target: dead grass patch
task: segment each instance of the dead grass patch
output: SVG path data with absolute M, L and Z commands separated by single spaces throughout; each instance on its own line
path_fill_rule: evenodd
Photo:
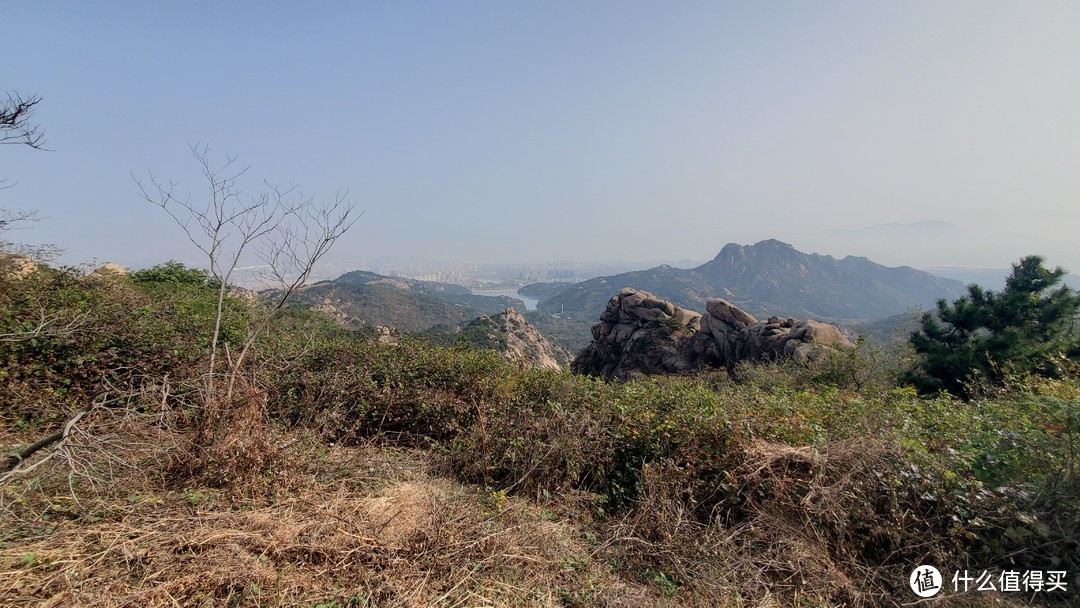
M 523 499 L 501 496 L 434 477 L 425 453 L 370 446 L 355 448 L 325 448 L 311 440 L 293 438 L 295 442 L 280 448 L 275 491 L 255 496 L 197 483 L 173 489 L 144 480 L 113 479 L 108 499 L 97 500 L 89 486 L 74 486 L 78 502 L 61 498 L 70 492 L 61 467 L 35 481 L 34 491 L 6 489 L 9 508 L 0 513 L 0 526 L 5 530 L 0 550 L 0 604 L 14 606 L 382 606 L 652 606 L 654 595 L 647 586 L 621 581 L 608 564 L 589 557 L 591 548 L 581 527 L 574 521 L 550 521 L 551 515 Z M 59 517 L 55 507 L 63 502 L 69 510 Z
M 889 606 L 909 599 L 882 585 L 883 577 L 905 577 L 899 570 L 874 571 L 838 549 L 858 513 L 851 501 L 866 493 L 860 487 L 881 451 L 875 444 L 825 446 L 816 450 L 758 442 L 747 447 L 731 482 L 742 484 L 746 502 L 742 519 L 704 521 L 687 500 L 684 474 L 670 461 L 645 466 L 642 497 L 622 516 L 608 520 L 595 496 L 576 490 L 531 500 L 486 487 L 465 486 L 437 475 L 439 460 L 429 452 L 374 443 L 357 447 L 324 446 L 313 433 L 276 434 L 274 461 L 246 484 L 222 488 L 201 478 L 179 485 L 162 476 L 183 444 L 147 415 L 110 418 L 106 412 L 88 422 L 62 455 L 0 491 L 0 606 L 250 606 L 419 607 L 423 606 L 654 607 Z M 1008 598 L 982 594 L 947 598 L 936 603 L 948 606 L 1008 605 Z
M 445 492 L 433 483 L 405 482 L 387 488 L 374 497 L 363 502 L 362 509 L 365 520 L 379 541 L 394 546 L 400 546 L 415 536 L 429 534 L 434 521 L 435 512 L 440 500 L 446 500 Z
M 718 516 L 704 522 L 686 501 L 686 472 L 670 461 L 646 465 L 643 471 L 643 492 L 627 514 L 608 524 L 595 556 L 620 564 L 619 573 L 644 585 L 650 585 L 677 606 L 724 607 L 823 606 L 870 607 L 908 605 L 918 599 L 907 590 L 907 575 L 917 562 L 903 557 L 883 566 L 872 567 L 849 544 L 857 526 L 911 526 L 894 531 L 896 539 L 919 539 L 920 527 L 913 513 L 911 521 L 890 519 L 863 502 L 868 478 L 872 480 L 886 453 L 886 445 L 869 439 L 859 443 L 830 445 L 816 448 L 758 442 L 748 445 L 730 481 L 744 501 L 736 520 Z M 1023 602 L 1006 594 L 980 593 L 935 598 L 933 606 L 1019 606 Z M 949 555 L 927 563 L 950 564 Z M 921 546 L 908 547 L 917 556 Z

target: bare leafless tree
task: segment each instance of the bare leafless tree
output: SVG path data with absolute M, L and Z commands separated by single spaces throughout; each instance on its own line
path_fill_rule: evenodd
M 251 328 L 249 334 L 231 367 L 226 399 L 231 399 L 237 375 L 245 358 L 256 339 L 277 311 L 281 309 L 296 291 L 307 282 L 316 264 L 330 249 L 340 236 L 346 232 L 359 217 L 350 217 L 353 207 L 346 199 L 347 193 L 338 192 L 332 202 L 318 207 L 308 204 L 311 199 L 299 198 L 305 204 L 293 211 L 291 221 L 282 224 L 259 244 L 256 253 L 265 265 L 257 272 L 265 284 L 274 288 L 274 300 L 269 313 Z M 287 195 L 278 188 L 272 187 L 272 199 L 280 200 Z
M 27 227 L 27 224 L 36 222 L 40 220 L 38 213 L 34 211 L 24 210 L 14 210 L 0 209 L 0 251 L 10 253 L 15 244 L 5 240 L 3 236 L 6 232 Z
M 211 276 L 217 284 L 217 306 L 212 334 L 206 387 L 208 400 L 214 392 L 225 298 L 232 280 L 246 253 L 254 254 L 266 264 L 262 277 L 271 280 L 277 295 L 270 313 L 254 324 L 236 358 L 228 356 L 228 379 L 225 397 L 230 400 L 236 378 L 245 357 L 274 312 L 281 309 L 289 298 L 309 277 L 315 265 L 358 218 L 352 217 L 354 207 L 340 192 L 330 204 L 317 205 L 313 197 L 305 196 L 295 185 L 284 189 L 267 184 L 268 190 L 245 198 L 239 186 L 239 180 L 249 169 L 235 166 L 236 157 L 228 157 L 217 167 L 210 161 L 207 146 L 192 145 L 190 149 L 200 168 L 208 190 L 205 200 L 192 202 L 190 196 L 179 197 L 176 182 L 162 182 L 149 173 L 148 185 L 136 178 L 141 197 L 165 210 L 182 229 L 187 237 L 206 258 Z
M 40 262 L 45 262 L 55 259 L 63 250 L 59 246 L 50 244 L 34 244 L 18 243 L 6 239 L 7 232 L 28 228 L 33 224 L 42 220 L 41 216 L 35 211 L 0 209 L 0 259 L 5 254 L 26 258 Z M 0 178 L 0 183 L 6 181 Z M 1 189 L 7 186 L 0 186 Z
M 24 329 L 12 332 L 0 333 L 0 343 L 15 343 L 45 337 L 68 337 L 76 334 L 85 328 L 94 310 L 90 308 L 76 311 L 62 311 L 50 310 L 49 303 L 38 298 L 30 298 L 33 300 L 34 318 L 29 320 Z
M 43 99 L 37 95 L 24 98 L 16 92 L 9 92 L 5 101 L 0 104 L 0 144 L 11 145 L 17 144 L 26 145 L 36 149 L 43 149 L 44 135 L 39 126 L 31 122 L 31 117 L 36 107 Z M 30 222 L 35 222 L 40 219 L 36 212 L 0 209 L 0 253 L 10 253 L 39 260 L 50 260 L 60 253 L 60 249 L 52 245 L 31 246 L 27 245 L 17 245 L 3 239 L 2 234 Z M 0 178 L 0 190 L 12 187 L 15 183 L 9 183 L 7 177 Z
M 43 99 L 37 95 L 26 98 L 15 92 L 8 92 L 6 100 L 0 106 L 0 144 L 16 144 L 27 145 L 33 148 L 43 149 L 44 135 L 39 125 L 33 124 L 30 119 L 35 108 Z

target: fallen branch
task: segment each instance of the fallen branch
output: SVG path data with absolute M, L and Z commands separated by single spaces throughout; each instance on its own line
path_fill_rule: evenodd
M 54 444 L 65 440 L 70 434 L 74 426 L 98 404 L 94 404 L 78 412 L 66 423 L 62 429 L 35 442 L 18 453 L 9 455 L 0 469 L 0 473 L 6 473 L 0 480 L 0 484 L 4 482 L 14 473 L 15 468 L 39 451 Z

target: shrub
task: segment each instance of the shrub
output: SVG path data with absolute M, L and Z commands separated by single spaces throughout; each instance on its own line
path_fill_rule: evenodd
M 208 272 L 201 269 L 189 268 L 179 262 L 172 260 L 167 262 L 131 273 L 131 279 L 136 283 L 147 283 L 177 285 L 186 285 L 216 289 L 218 284 L 211 280 Z
M 1015 265 L 1002 293 L 987 291 L 976 285 L 969 285 L 968 294 L 949 304 L 940 299 L 936 312 L 923 315 L 920 329 L 912 334 L 911 341 L 922 360 L 909 379 L 924 393 L 944 390 L 961 397 L 971 397 L 978 384 L 1001 385 L 1004 379 L 1006 362 L 1016 371 L 1059 377 L 1060 370 L 1055 361 L 1063 355 L 1074 357 L 1080 354 L 1080 335 L 1073 329 L 1080 310 L 1080 295 L 1066 286 L 1058 286 L 1067 271 L 1059 267 L 1051 271 L 1043 266 L 1043 258 L 1029 255 Z

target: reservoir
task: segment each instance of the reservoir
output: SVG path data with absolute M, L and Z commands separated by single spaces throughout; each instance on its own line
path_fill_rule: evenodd
M 521 300 L 524 302 L 526 310 L 530 311 L 535 310 L 539 300 L 537 299 L 519 295 L 515 290 L 470 290 L 473 295 L 488 296 L 505 296 Z

